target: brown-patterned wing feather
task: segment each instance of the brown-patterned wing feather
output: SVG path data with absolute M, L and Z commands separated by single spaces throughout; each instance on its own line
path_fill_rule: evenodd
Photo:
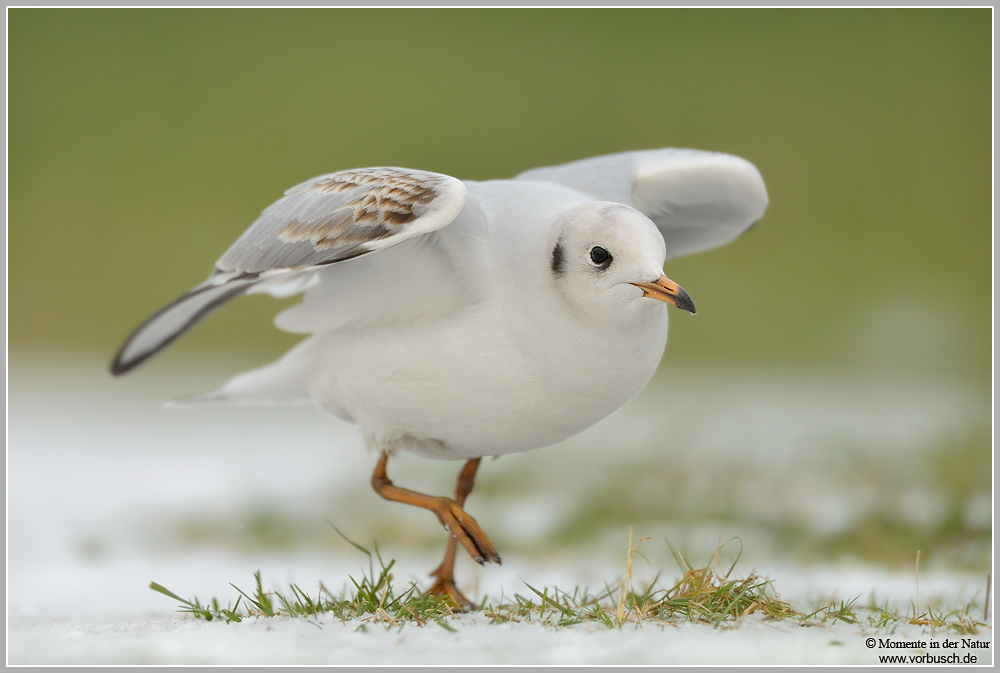
M 409 238 L 441 228 L 456 218 L 464 203 L 466 191 L 462 181 L 444 175 L 399 168 L 368 168 L 345 171 L 317 177 L 289 190 L 284 197 L 266 209 L 258 219 L 217 262 L 218 272 L 259 273 L 274 269 L 296 269 L 332 263 L 391 246 Z
M 284 282 L 301 292 L 303 275 L 312 269 L 383 249 L 413 237 L 446 227 L 459 215 L 466 198 L 466 186 L 459 180 L 440 174 L 397 168 L 371 168 L 346 171 L 317 177 L 288 190 L 283 197 L 268 208 L 216 263 L 216 267 L 209 279 L 152 316 L 129 337 L 116 356 L 110 370 L 120 376 L 149 359 L 217 309 L 245 293 L 280 282 Z

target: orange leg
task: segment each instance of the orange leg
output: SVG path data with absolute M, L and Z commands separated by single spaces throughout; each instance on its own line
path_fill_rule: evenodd
M 461 608 L 472 605 L 458 590 L 454 582 L 454 567 L 457 545 L 461 544 L 473 559 L 481 564 L 490 561 L 500 564 L 500 556 L 474 519 L 465 513 L 462 507 L 466 498 L 472 490 L 475 476 L 481 459 L 477 458 L 467 461 L 459 476 L 455 499 L 426 495 L 395 486 L 386 475 L 387 453 L 383 451 L 372 477 L 372 487 L 382 498 L 427 509 L 433 512 L 441 523 L 451 534 L 444 559 L 439 567 L 430 574 L 438 578 L 428 593 L 438 596 L 447 595 Z
M 441 564 L 429 574 L 438 578 L 428 592 L 431 595 L 439 597 L 448 596 L 460 607 L 473 607 L 473 603 L 466 598 L 458 589 L 454 580 L 454 566 L 457 548 L 457 541 L 455 537 L 449 537 L 445 555 Z M 457 483 L 455 501 L 460 507 L 464 506 L 465 499 L 471 492 L 474 485 L 474 479 L 482 458 L 475 458 L 467 461 L 460 473 Z

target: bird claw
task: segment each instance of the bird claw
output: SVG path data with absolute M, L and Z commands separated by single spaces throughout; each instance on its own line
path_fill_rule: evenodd
M 472 559 L 481 565 L 490 562 L 501 564 L 500 556 L 493 545 L 479 526 L 475 519 L 468 515 L 455 501 L 448 498 L 442 498 L 441 506 L 436 513 L 441 523 L 467 552 Z

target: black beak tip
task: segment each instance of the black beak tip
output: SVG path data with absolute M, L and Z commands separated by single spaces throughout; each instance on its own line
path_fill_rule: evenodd
M 696 311 L 694 303 L 692 299 L 688 293 L 681 288 L 675 298 L 675 306 L 679 309 L 687 311 L 692 314 L 696 314 Z

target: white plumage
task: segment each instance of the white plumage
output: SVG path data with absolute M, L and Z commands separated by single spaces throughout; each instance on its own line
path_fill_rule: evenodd
M 688 293 L 661 274 L 664 260 L 726 244 L 760 219 L 768 202 L 757 168 L 739 157 L 702 151 L 665 149 L 622 153 L 528 171 L 510 180 L 471 182 L 433 173 L 397 168 L 358 169 L 316 177 L 286 192 L 221 256 L 210 278 L 150 318 L 125 343 L 111 368 L 115 375 L 130 371 L 226 302 L 249 291 L 283 296 L 305 291 L 302 303 L 281 313 L 275 321 L 281 329 L 310 335 L 275 363 L 235 377 L 219 391 L 189 400 L 193 402 L 314 402 L 327 411 L 358 424 L 369 446 L 385 457 L 400 449 L 438 458 L 468 460 L 473 476 L 480 457 L 547 446 L 580 432 L 624 404 L 647 383 L 658 365 L 667 339 L 667 302 L 694 312 Z M 435 504 L 411 503 L 434 510 L 475 558 L 499 560 L 476 526 L 450 520 Z M 449 565 L 445 592 L 456 598 Z

